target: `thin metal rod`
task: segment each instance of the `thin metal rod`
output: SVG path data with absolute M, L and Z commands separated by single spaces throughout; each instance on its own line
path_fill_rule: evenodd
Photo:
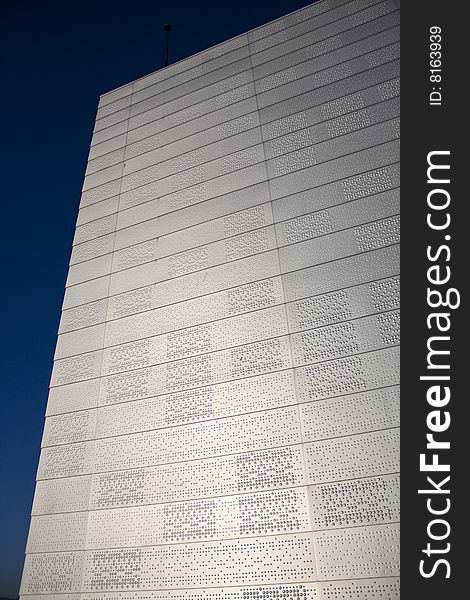
M 164 31 L 166 31 L 166 43 L 164 57 L 164 66 L 168 66 L 169 60 L 169 34 L 172 28 L 171 24 L 165 24 L 164 27 Z

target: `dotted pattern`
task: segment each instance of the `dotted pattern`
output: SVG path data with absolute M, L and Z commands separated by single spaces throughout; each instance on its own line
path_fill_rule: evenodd
M 345 196 L 347 200 L 351 200 L 359 198 L 363 196 L 367 193 L 378 193 L 392 187 L 392 181 L 388 173 L 387 169 L 379 169 L 345 180 L 342 184 Z
M 220 95 L 215 98 L 215 107 L 217 110 L 223 108 L 236 102 L 240 102 L 250 96 L 253 88 L 249 85 L 245 86 L 241 86 L 233 90 L 228 91 Z
M 392 45 L 375 51 L 369 54 L 367 57 L 369 68 L 373 68 L 386 62 L 389 62 L 399 57 L 399 48 L 398 44 L 392 44 Z
M 226 237 L 242 233 L 248 229 L 253 229 L 264 226 L 266 224 L 265 213 L 262 207 L 256 207 L 231 215 L 224 218 L 224 232 Z
M 268 249 L 268 244 L 267 229 L 261 229 L 261 230 L 245 234 L 232 238 L 226 240 L 224 245 L 226 260 L 234 260 L 265 251 Z
M 357 112 L 345 115 L 331 121 L 327 124 L 329 136 L 334 137 L 346 134 L 357 129 L 364 128 L 371 124 L 370 118 L 367 110 L 362 110 Z
M 322 114 L 325 119 L 331 119 L 348 112 L 356 111 L 364 107 L 364 100 L 362 95 L 360 92 L 351 94 L 344 98 L 340 98 L 322 105 L 321 108 Z
M 288 152 L 291 152 L 303 147 L 311 145 L 313 141 L 311 133 L 309 129 L 303 129 L 280 138 L 272 140 L 270 145 L 273 156 L 277 156 L 282 155 Z
M 400 93 L 400 79 L 393 79 L 378 86 L 378 90 L 382 100 L 386 100 L 390 98 L 398 96 Z
M 156 243 L 153 239 L 150 241 L 135 245 L 117 252 L 116 251 L 112 266 L 117 270 L 126 269 L 151 260 L 155 259 Z
M 319 574 L 321 578 L 330 579 L 339 579 L 345 577 L 359 577 L 363 575 L 388 576 L 397 573 L 399 562 L 399 531 L 396 525 L 386 525 L 364 528 L 354 528 L 338 532 L 325 532 L 318 534 L 315 538 L 320 558 L 318 562 Z
M 290 68 L 275 74 L 269 76 L 258 81 L 256 86 L 259 93 L 264 92 L 270 90 L 275 87 L 286 84 L 293 81 L 297 78 L 296 71 L 297 70 L 293 67 Z
M 165 465 L 98 474 L 93 476 L 90 494 L 90 507 L 95 509 L 186 500 L 187 499 L 229 495 L 296 486 L 305 484 L 301 446 L 288 447 L 210 458 L 181 462 Z M 175 479 L 179 482 L 178 487 L 173 486 Z
M 242 588 L 233 586 L 229 588 L 208 588 L 201 590 L 184 590 L 135 592 L 115 593 L 112 597 L 124 600 L 167 600 L 171 599 L 178 600 L 243 600 L 254 598 L 276 600 L 288 599 L 297 600 L 311 600 L 319 598 L 319 593 L 317 584 L 294 584 L 292 585 L 284 585 L 268 586 L 268 585 L 244 587 Z M 97 596 L 89 594 L 84 594 L 83 597 L 87 600 L 93 600 Z M 110 594 L 103 594 L 103 598 L 107 600 L 111 598 Z M 69 597 L 65 600 L 72 600 Z
M 301 579 L 310 579 L 315 576 L 312 540 L 310 534 L 295 536 L 256 538 L 245 540 L 211 542 L 204 544 L 184 544 L 140 549 L 110 550 L 90 552 L 85 556 L 83 574 L 83 587 L 85 591 L 146 588 L 185 588 L 193 581 L 195 587 L 204 587 L 211 583 L 221 586 L 227 585 L 258 584 L 268 579 L 283 580 L 288 583 Z M 257 568 L 253 570 L 251 557 L 255 553 L 259 558 Z
M 307 531 L 310 527 L 307 489 L 302 488 L 236 496 L 136 507 L 114 510 L 102 510 L 91 513 L 88 522 L 88 547 L 94 549 L 110 547 L 121 547 L 168 544 L 248 537 L 259 535 L 290 533 L 294 531 Z M 69 520 L 72 515 L 65 515 Z M 44 521 L 52 517 L 44 517 Z
M 239 118 L 220 125 L 217 128 L 219 139 L 223 139 L 243 132 L 252 128 L 255 126 L 255 120 L 253 115 L 249 114 Z
M 64 444 L 91 439 L 95 432 L 95 414 L 91 411 L 77 411 L 79 412 L 68 413 L 54 417 L 47 417 L 44 433 L 44 443 L 48 445 L 57 445 Z
M 399 334 L 398 73 L 397 12 L 391 1 L 322 1 L 143 78 L 101 98 L 81 205 L 81 212 L 75 238 L 48 403 L 21 593 L 47 600 L 236 600 L 395 600 L 399 598 L 398 532 L 399 510 Z
M 47 593 L 56 593 L 77 591 L 80 579 L 83 558 L 81 554 L 71 553 L 50 553 L 48 554 L 30 554 L 26 556 L 25 573 L 25 579 L 22 583 L 22 593 L 30 594 Z
M 314 148 L 305 148 L 274 160 L 274 168 L 275 176 L 279 176 L 310 166 L 317 164 L 317 156 Z
M 116 215 L 111 215 L 77 227 L 74 240 L 74 244 L 78 244 L 109 233 L 115 229 Z
M 399 302 L 400 284 L 399 277 L 394 277 L 369 284 L 369 291 L 375 310 L 379 311 L 383 311 L 397 307 Z
M 175 277 L 204 268 L 208 266 L 208 248 L 204 246 L 170 257 L 169 268 L 169 272 L 170 276 Z
M 355 233 L 358 245 L 361 250 L 369 250 L 377 248 L 387 244 L 399 243 L 399 230 L 400 220 L 398 216 L 390 219 L 369 224 L 356 229 Z
M 89 241 L 85 241 L 78 244 L 73 247 L 71 259 L 71 263 L 76 263 L 84 261 L 112 252 L 114 239 L 114 233 L 106 235 L 102 235 Z
M 307 48 L 307 56 L 309 59 L 316 58 L 316 57 L 339 48 L 343 45 L 341 38 L 338 36 L 334 36 L 323 41 L 308 47 Z
M 350 66 L 347 62 L 343 64 L 334 66 L 319 73 L 312 76 L 312 81 L 313 87 L 320 87 L 331 83 L 339 79 L 347 77 L 353 74 Z
M 305 445 L 307 479 L 309 483 L 316 483 L 322 481 L 331 481 L 376 475 L 382 473 L 392 473 L 398 471 L 399 458 L 398 443 L 398 434 L 396 429 L 390 429 L 383 432 L 369 433 L 332 440 L 315 442 Z
M 276 138 L 276 137 L 288 134 L 293 130 L 306 128 L 308 125 L 307 117 L 305 112 L 299 112 L 301 113 L 294 114 L 268 124 L 268 130 L 270 138 Z
M 107 302 L 103 299 L 98 301 L 82 305 L 62 312 L 62 315 L 60 327 L 60 332 L 71 331 L 96 324 L 105 320 Z
M 253 52 L 257 53 L 266 50 L 279 43 L 285 42 L 288 38 L 286 32 L 280 29 L 274 33 L 269 36 L 259 39 L 251 43 L 250 46 Z
M 269 306 L 276 301 L 276 293 L 275 284 L 272 279 L 269 279 L 230 290 L 228 290 L 227 297 L 229 314 L 236 314 Z
M 397 383 L 398 353 L 395 349 L 343 358 L 305 367 L 298 370 L 299 393 L 303 399 L 319 399 L 344 394 L 351 393 Z
M 354 26 L 358 26 L 371 20 L 376 19 L 390 11 L 390 2 L 382 2 L 378 4 L 355 13 L 350 16 L 350 20 Z M 357 8 L 363 8 L 359 4 Z
M 302 404 L 300 408 L 300 416 L 304 440 L 317 440 L 333 438 L 346 435 L 395 427 L 399 426 L 399 390 L 398 385 L 386 388 L 343 396 Z
M 52 382 L 56 385 L 62 385 L 83 379 L 89 379 L 98 376 L 101 362 L 101 352 L 97 351 L 78 355 L 63 359 L 55 363 L 52 376 Z
M 393 522 L 399 521 L 399 476 L 391 475 L 314 486 L 310 487 L 312 513 L 315 519 L 313 526 L 315 530 L 333 529 L 355 526 Z
M 358 598 L 366 598 L 372 600 L 399 600 L 400 596 L 400 584 L 399 580 L 396 576 L 395 578 L 381 578 L 377 580 L 371 579 L 351 581 L 342 581 L 338 583 L 329 583 L 321 584 L 321 588 L 322 597 L 326 600 L 354 600 Z
M 134 402 L 102 407 L 97 412 L 97 428 L 96 432 L 98 437 L 107 437 L 175 425 L 245 413 L 260 409 L 268 409 L 295 403 L 293 376 L 291 370 L 274 373 L 207 387 L 193 389 Z
M 90 495 L 91 475 L 90 475 L 38 481 L 36 487 L 32 511 L 33 515 L 70 512 L 87 510 Z
M 293 243 L 321 235 L 329 233 L 333 230 L 332 229 L 329 212 L 327 211 L 323 211 L 311 214 L 283 224 L 285 238 L 287 243 Z
M 260 160 L 259 152 L 258 148 L 250 148 L 250 149 L 231 154 L 221 160 L 221 167 L 223 172 L 226 173 L 244 168 L 254 164 Z
M 191 188 L 179 191 L 171 196 L 170 205 L 170 210 L 175 210 L 190 206 L 204 200 L 207 196 L 206 184 L 202 183 L 196 188 Z

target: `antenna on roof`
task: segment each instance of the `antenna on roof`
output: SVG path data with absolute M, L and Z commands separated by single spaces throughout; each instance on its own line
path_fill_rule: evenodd
M 166 33 L 166 43 L 164 55 L 164 67 L 168 66 L 169 58 L 169 34 L 172 28 L 171 24 L 165 24 L 164 26 L 164 30 Z

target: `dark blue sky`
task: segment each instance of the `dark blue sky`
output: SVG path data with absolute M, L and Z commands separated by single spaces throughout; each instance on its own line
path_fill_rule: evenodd
M 1 455 L 0 478 L 0 596 L 14 596 L 18 593 L 40 444 L 50 371 L 74 227 L 98 95 L 155 70 L 162 64 L 164 22 L 173 23 L 170 58 L 173 62 L 310 3 L 306 0 L 238 0 L 234 2 L 209 0 L 0 0 L 0 56 L 2 91 L 0 97 L 2 120 L 1 200 L 2 214 L 1 242 L 2 318 L 0 432 Z

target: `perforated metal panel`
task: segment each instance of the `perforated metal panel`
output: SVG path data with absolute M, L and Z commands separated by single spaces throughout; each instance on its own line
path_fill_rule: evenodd
M 53 367 L 21 592 L 22 599 L 53 600 L 395 600 L 399 598 L 398 530 L 399 514 L 399 88 L 398 37 L 399 13 L 393 0 L 322 0 L 101 96 L 99 103 L 77 221 Z

